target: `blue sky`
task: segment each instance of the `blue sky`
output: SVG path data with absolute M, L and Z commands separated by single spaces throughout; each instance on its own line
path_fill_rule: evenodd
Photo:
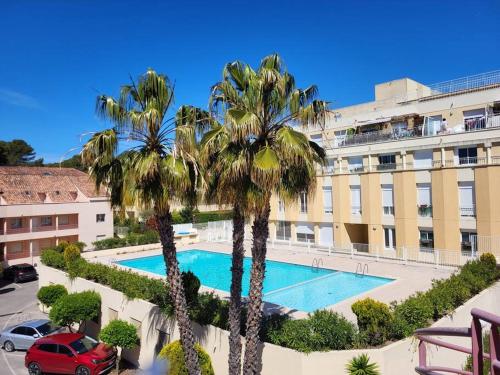
M 373 99 L 373 84 L 408 76 L 426 84 L 493 70 L 500 69 L 500 30 L 498 23 L 500 4 L 499 0 L 455 1 L 272 1 L 210 1 L 44 0 L 2 2 L 0 6 L 0 140 L 26 139 L 46 161 L 57 161 L 71 149 L 81 147 L 80 137 L 83 133 L 104 128 L 106 124 L 96 118 L 93 110 L 97 93 L 117 94 L 120 85 L 127 82 L 129 75 L 137 76 L 150 67 L 166 74 L 176 83 L 176 107 L 185 104 L 206 106 L 210 86 L 220 79 L 223 64 L 238 59 L 256 65 L 264 55 L 274 52 L 280 53 L 301 87 L 313 83 L 319 86 L 321 97 L 332 102 L 334 108 Z

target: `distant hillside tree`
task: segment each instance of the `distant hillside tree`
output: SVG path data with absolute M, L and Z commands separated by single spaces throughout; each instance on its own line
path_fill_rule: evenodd
M 0 165 L 14 166 L 21 165 L 35 165 L 39 166 L 43 165 L 43 158 L 36 159 L 36 154 L 32 146 L 27 143 L 25 140 L 15 139 L 11 141 L 0 141 Z

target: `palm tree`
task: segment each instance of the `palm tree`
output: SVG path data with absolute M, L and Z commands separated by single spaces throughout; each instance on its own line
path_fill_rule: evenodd
M 167 273 L 168 288 L 173 305 L 189 375 L 201 375 L 197 354 L 194 348 L 195 340 L 188 314 L 186 300 L 176 253 L 170 208 L 170 203 L 175 200 L 193 199 L 198 181 L 195 148 L 197 130 L 182 121 L 184 115 L 181 109 L 175 117 L 166 117 L 171 108 L 174 95 L 173 87 L 166 76 L 150 69 L 136 81 L 131 79 L 130 84 L 123 85 L 118 99 L 104 95 L 98 95 L 96 103 L 96 112 L 102 118 L 111 122 L 112 128 L 96 133 L 91 138 L 83 147 L 82 158 L 97 186 L 105 184 L 110 192 L 112 204 L 116 207 L 122 207 L 128 202 L 153 210 L 162 246 L 162 251 Z
M 257 70 L 253 70 L 250 66 L 237 61 L 226 65 L 223 71 L 223 79 L 213 87 L 211 97 L 211 107 L 214 112 L 224 117 L 224 124 L 231 127 L 231 142 L 241 146 L 242 153 L 228 162 L 237 164 L 233 167 L 240 176 L 248 176 L 256 191 L 252 204 L 253 222 L 252 231 L 253 237 L 249 300 L 246 327 L 246 340 L 243 370 L 244 375 L 257 374 L 259 366 L 257 346 L 262 315 L 262 293 L 265 270 L 271 193 L 275 192 L 286 199 L 296 199 L 301 192 L 312 190 L 315 184 L 315 162 L 323 163 L 324 150 L 313 142 L 309 141 L 305 135 L 295 128 L 323 123 L 328 110 L 328 103 L 317 99 L 317 89 L 314 85 L 303 90 L 296 87 L 294 77 L 286 71 L 280 57 L 275 54 L 264 58 Z
M 185 107 L 183 119 L 192 126 L 195 122 L 203 123 L 203 128 L 211 128 L 204 135 L 200 142 L 200 161 L 203 166 L 207 183 L 205 191 L 205 200 L 211 203 L 216 203 L 220 205 L 231 205 L 233 212 L 232 257 L 229 314 L 229 327 L 230 331 L 229 340 L 230 353 L 228 359 L 229 375 L 241 375 L 241 355 L 242 351 L 241 334 L 241 327 L 242 305 L 241 300 L 244 253 L 245 216 L 248 209 L 248 202 L 252 200 L 257 192 L 248 174 L 242 174 L 240 165 L 245 162 L 248 143 L 233 142 L 234 137 L 231 133 L 234 129 L 230 125 L 224 126 L 219 122 L 215 114 L 193 107 Z

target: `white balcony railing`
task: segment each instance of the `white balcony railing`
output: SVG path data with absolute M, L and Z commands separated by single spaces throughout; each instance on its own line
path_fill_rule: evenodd
M 463 217 L 476 217 L 475 206 L 470 206 L 468 207 L 460 207 L 460 215 Z
M 394 206 L 383 206 L 383 212 L 385 216 L 394 216 Z

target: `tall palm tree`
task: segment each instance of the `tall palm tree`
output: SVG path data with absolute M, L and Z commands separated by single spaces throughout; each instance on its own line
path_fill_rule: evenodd
M 197 181 L 197 169 L 194 143 L 196 139 L 197 129 L 185 124 L 182 120 L 184 115 L 181 109 L 176 116 L 166 117 L 172 106 L 174 94 L 173 86 L 166 76 L 149 69 L 139 79 L 121 87 L 120 96 L 116 99 L 106 95 L 98 95 L 96 103 L 96 111 L 98 115 L 112 124 L 111 128 L 94 134 L 82 149 L 82 160 L 89 168 L 89 172 L 98 187 L 102 184 L 106 185 L 110 192 L 112 205 L 121 207 L 128 201 L 153 211 L 159 232 L 167 275 L 168 288 L 173 304 L 189 375 L 201 375 L 197 354 L 194 348 L 195 338 L 189 318 L 184 290 L 176 253 L 170 205 L 173 200 L 191 199 L 195 194 Z
M 203 123 L 203 128 L 211 128 L 204 135 L 200 142 L 200 161 L 203 166 L 207 183 L 205 191 L 205 200 L 211 203 L 216 203 L 220 205 L 231 205 L 233 213 L 232 253 L 230 298 L 229 311 L 229 346 L 230 350 L 228 359 L 229 375 L 241 375 L 241 356 L 242 352 L 241 333 L 241 327 L 242 305 L 241 300 L 244 253 L 245 217 L 248 211 L 248 202 L 252 200 L 257 192 L 255 185 L 251 181 L 250 176 L 242 172 L 240 165 L 245 162 L 248 146 L 247 142 L 235 142 L 232 133 L 235 129 L 229 125 L 223 126 L 218 120 L 216 114 L 193 107 L 185 107 L 183 119 L 192 126 L 195 122 Z
M 256 71 L 248 65 L 237 61 L 226 65 L 223 71 L 223 79 L 212 88 L 211 105 L 213 111 L 224 117 L 224 123 L 232 128 L 231 134 L 233 143 L 244 145 L 242 155 L 234 159 L 236 169 L 240 175 L 249 177 L 259 193 L 255 195 L 252 206 L 253 220 L 252 232 L 253 236 L 249 300 L 246 328 L 246 339 L 243 369 L 244 375 L 258 374 L 259 369 L 259 361 L 257 348 L 262 315 L 262 293 L 265 270 L 271 193 L 275 192 L 286 199 L 296 199 L 301 192 L 312 190 L 315 184 L 315 163 L 324 161 L 324 150 L 305 136 L 297 127 L 305 127 L 311 125 L 323 124 L 328 110 L 328 103 L 317 99 L 317 86 L 311 86 L 303 90 L 296 87 L 294 77 L 286 71 L 279 56 L 274 54 L 264 58 Z

